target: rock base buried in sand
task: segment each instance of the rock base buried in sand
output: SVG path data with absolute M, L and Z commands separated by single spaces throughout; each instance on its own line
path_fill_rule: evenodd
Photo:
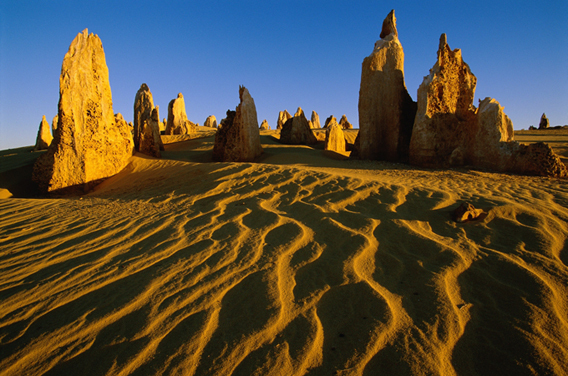
M 463 202 L 452 214 L 452 218 L 455 222 L 462 223 L 474 220 L 479 219 L 484 213 L 482 209 L 477 209 L 471 204 L 467 202 Z

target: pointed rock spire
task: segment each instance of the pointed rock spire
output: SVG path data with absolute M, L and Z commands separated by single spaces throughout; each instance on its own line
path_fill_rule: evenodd
M 541 117 L 539 125 L 539 129 L 545 129 L 549 128 L 550 124 L 549 120 L 544 112 Z
M 382 25 L 382 29 L 380 34 L 380 38 L 383 39 L 389 35 L 392 34 L 396 37 L 398 37 L 398 34 L 396 26 L 396 20 L 394 8 L 387 16 L 384 20 Z
M 113 108 L 108 69 L 101 40 L 94 34 L 89 34 L 86 29 L 75 37 L 63 60 L 60 79 L 60 95 L 58 109 L 58 128 L 54 139 L 47 152 L 38 158 L 35 164 L 32 179 L 37 182 L 42 191 L 49 192 L 69 187 L 88 189 L 102 179 L 114 175 L 124 168 L 128 163 L 133 151 L 133 140 L 130 130 L 116 123 Z
M 376 42 L 373 52 L 363 60 L 358 104 L 359 116 L 359 133 L 355 142 L 356 146 L 351 155 L 353 158 L 387 160 L 395 162 L 408 161 L 408 151 L 416 109 L 416 104 L 409 95 L 404 81 L 404 51 L 397 37 L 396 20 L 392 10 L 384 21 L 380 40 Z
M 46 119 L 44 114 L 40 123 L 40 124 L 34 149 L 34 151 L 44 150 L 48 148 L 51 143 L 53 139 L 52 133 L 51 133 L 49 124 Z
M 258 121 L 255 103 L 249 92 L 244 86 L 239 86 L 239 93 L 240 102 L 235 111 L 228 110 L 226 118 L 222 120 L 215 137 L 215 141 L 213 151 L 213 160 L 224 162 L 239 162 L 252 161 L 262 153 Z

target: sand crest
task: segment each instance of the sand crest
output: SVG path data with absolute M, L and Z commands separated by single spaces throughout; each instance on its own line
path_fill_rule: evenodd
M 568 367 L 568 185 L 562 180 L 464 170 L 422 170 L 399 164 L 331 159 L 320 146 L 279 145 L 275 132 L 261 132 L 264 153 L 259 163 L 211 163 L 213 136 L 166 144 L 162 160 L 136 154 L 126 169 L 84 196 L 53 199 L 0 199 L 0 375 L 79 374 L 87 375 L 172 374 L 197 375 L 526 375 L 563 374 Z M 451 212 L 464 200 L 488 213 L 482 220 L 461 224 L 451 221 Z

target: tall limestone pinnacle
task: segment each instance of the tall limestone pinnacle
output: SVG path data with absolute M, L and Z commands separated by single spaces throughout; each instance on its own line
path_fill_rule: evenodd
M 136 150 L 139 150 L 139 147 L 142 130 L 142 126 L 144 122 L 149 120 L 151 116 L 152 111 L 154 107 L 153 97 L 149 88 L 146 83 L 143 83 L 140 88 L 137 92 L 135 96 L 134 107 L 134 117 L 133 121 L 134 129 L 134 141 Z
M 404 51 L 398 39 L 394 10 L 388 14 L 383 23 L 380 40 L 376 42 L 373 52 L 363 60 L 359 98 L 359 133 L 356 140 L 353 157 L 364 159 L 373 159 L 393 161 L 408 161 L 408 151 L 416 109 L 416 104 L 409 95 L 404 81 Z
M 216 133 L 213 151 L 213 160 L 225 162 L 239 162 L 252 161 L 262 153 L 258 121 L 255 103 L 249 92 L 244 86 L 239 86 L 239 93 L 240 102 L 235 111 L 228 110 L 226 118 L 221 121 L 223 125 Z
M 146 83 L 143 83 L 136 94 L 134 104 L 134 128 L 134 141 L 136 150 L 148 155 L 157 157 L 160 155 L 159 150 L 165 150 L 160 136 L 160 131 L 159 118 L 157 122 L 152 117 L 153 111 L 157 109 L 154 105 L 152 93 Z M 152 132 L 152 137 L 143 134 L 144 123 L 147 123 L 148 128 L 145 132 Z M 142 145 L 143 142 L 147 142 L 151 139 L 151 143 L 146 145 Z M 158 147 L 158 152 L 154 151 L 154 146 Z M 149 154 L 147 152 L 151 150 Z
M 49 124 L 46 119 L 44 114 L 43 116 L 39 128 L 34 149 L 34 151 L 44 150 L 48 148 L 51 143 L 53 139 L 52 133 L 51 133 Z
M 34 166 L 33 180 L 37 182 L 41 190 L 49 192 L 75 186 L 88 188 L 101 179 L 114 175 L 127 165 L 133 151 L 133 140 L 129 128 L 115 123 L 115 115 L 113 111 L 109 75 L 102 43 L 97 35 L 91 34 L 86 30 L 78 34 L 71 44 L 63 60 L 60 79 L 60 97 L 58 107 L 58 124 L 54 139 L 46 153 L 38 158 Z

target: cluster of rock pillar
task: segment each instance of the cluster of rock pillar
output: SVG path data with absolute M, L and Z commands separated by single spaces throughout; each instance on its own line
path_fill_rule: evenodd
M 521 145 L 513 140 L 513 125 L 497 101 L 491 98 L 485 98 L 476 109 L 473 103 L 477 79 L 463 60 L 459 49 L 450 50 L 445 33 L 441 36 L 435 65 L 424 79 L 418 90 L 417 102 L 413 101 L 409 95 L 404 82 L 404 53 L 398 38 L 394 9 L 384 20 L 379 40 L 375 44 L 373 52 L 363 60 L 359 98 L 359 131 L 352 154 L 354 158 L 382 160 L 397 162 L 406 162 L 418 166 L 436 168 L 467 165 L 497 171 L 536 175 L 563 177 L 568 176 L 566 167 L 548 145 L 543 144 Z
M 355 158 L 407 162 L 419 166 L 439 168 L 467 165 L 499 171 L 558 177 L 568 176 L 566 167 L 548 145 L 542 143 L 522 145 L 513 140 L 513 125 L 497 101 L 491 98 L 481 100 L 477 109 L 473 103 L 477 79 L 463 60 L 459 49 L 450 50 L 445 33 L 441 36 L 435 64 L 418 89 L 417 103 L 411 99 L 404 82 L 404 53 L 398 38 L 394 9 L 383 22 L 380 38 L 375 44 L 373 52 L 363 60 L 359 98 L 359 132 L 351 155 Z M 135 149 L 146 154 L 159 157 L 162 146 L 158 108 L 154 106 L 151 92 L 146 84 L 142 84 L 135 97 L 133 131 L 120 114 L 114 114 L 106 61 L 100 38 L 84 29 L 72 42 L 62 64 L 58 113 L 54 120 L 52 141 L 45 116 L 41 122 L 35 150 L 48 149 L 35 163 L 32 178 L 44 192 L 50 192 L 73 187 L 88 187 L 107 177 L 114 175 L 126 166 Z M 234 111 L 228 111 L 216 135 L 213 158 L 219 161 L 252 161 L 262 153 L 255 104 L 247 89 L 242 86 L 239 90 L 240 103 Z M 281 140 L 286 143 L 312 144 L 318 142 L 311 128 L 320 128 L 319 117 L 314 111 L 309 122 L 300 107 L 293 117 L 286 111 L 279 113 L 276 127 L 281 130 Z M 182 93 L 168 105 L 168 115 L 165 134 L 191 134 L 197 126 L 187 119 Z M 344 115 L 339 123 L 331 116 L 326 122 L 329 131 L 326 138 L 326 149 L 344 149 L 343 129 L 351 129 L 351 125 Z M 548 120 L 544 114 L 539 128 L 548 128 Z M 216 118 L 209 117 L 206 126 L 216 127 Z M 263 129 L 269 125 L 263 121 Z

